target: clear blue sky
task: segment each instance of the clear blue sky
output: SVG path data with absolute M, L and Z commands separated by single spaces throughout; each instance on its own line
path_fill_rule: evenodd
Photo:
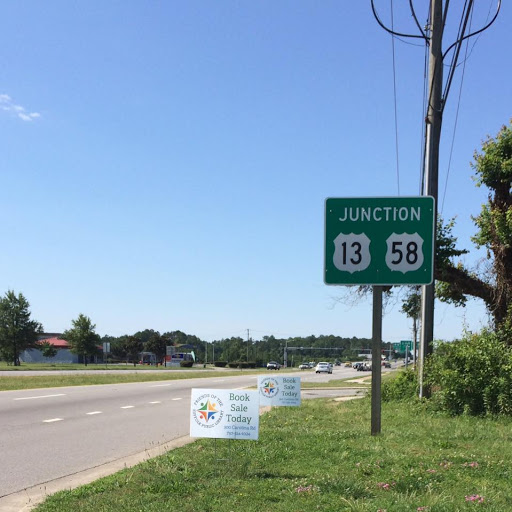
M 324 202 L 326 197 L 415 195 L 419 194 L 424 47 L 395 42 L 399 157 L 399 189 L 395 145 L 391 37 L 376 24 L 368 2 L 318 1 L 97 1 L 3 2 L 0 23 L 0 205 L 1 211 L 0 292 L 22 292 L 30 302 L 32 314 L 48 331 L 63 332 L 81 312 L 91 317 L 99 334 L 119 335 L 149 328 L 164 331 L 179 329 L 207 340 L 250 334 L 255 339 L 271 334 L 282 337 L 316 334 L 371 337 L 371 302 L 349 307 L 332 301 L 348 290 L 323 284 Z M 474 229 L 470 216 L 478 213 L 487 191 L 475 188 L 469 163 L 484 138 L 508 122 L 512 111 L 512 80 L 510 62 L 512 8 L 506 1 L 497 22 L 477 40 L 466 63 L 455 142 L 442 213 L 445 218 L 459 216 L 455 233 L 468 249 Z M 454 339 L 465 325 L 476 329 L 488 322 L 484 308 L 475 300 L 463 311 L 441 304 L 436 307 L 435 338 Z M 440 167 L 440 198 L 444 192 L 463 67 L 459 66 L 445 112 Z M 411 324 L 396 305 L 386 310 L 382 338 L 393 342 L 411 337 Z M 405 5 L 395 8 L 395 27 L 409 33 L 416 29 Z M 478 2 L 473 25 L 481 25 L 492 3 Z M 377 1 L 384 20 L 389 21 L 389 2 Z M 473 250 L 465 261 L 473 265 L 484 255 Z M 453 41 L 455 10 L 444 44 Z

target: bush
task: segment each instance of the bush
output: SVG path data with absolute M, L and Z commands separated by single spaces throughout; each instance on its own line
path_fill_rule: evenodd
M 215 367 L 218 367 L 225 368 L 228 363 L 226 362 L 228 361 L 215 361 L 214 364 Z
M 234 369 L 238 368 L 239 363 L 237 362 L 229 362 L 228 365 L 229 368 L 234 368 Z
M 383 402 L 398 401 L 407 401 L 418 398 L 419 388 L 417 373 L 407 368 L 406 370 L 399 373 L 397 377 L 388 379 L 383 382 L 381 388 L 381 397 Z
M 463 339 L 450 343 L 441 343 L 427 362 L 426 373 L 426 382 L 431 388 L 434 405 L 454 415 L 464 414 L 477 415 L 512 414 L 512 348 L 505 343 L 510 336 L 510 330 L 494 332 L 485 330 L 478 334 L 467 333 Z

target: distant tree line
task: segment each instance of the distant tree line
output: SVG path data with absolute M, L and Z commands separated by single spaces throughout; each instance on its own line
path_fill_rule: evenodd
M 232 363 L 249 363 L 256 366 L 261 366 L 272 360 L 283 362 L 285 347 L 288 347 L 288 364 L 299 364 L 303 361 L 324 360 L 341 360 L 354 359 L 363 350 L 368 351 L 371 347 L 371 339 L 352 338 L 331 335 L 279 338 L 272 336 L 264 336 L 259 340 L 245 340 L 241 337 L 233 337 L 207 342 L 196 336 L 178 330 L 161 333 L 151 328 L 117 337 L 106 335 L 101 338 L 95 331 L 96 327 L 88 316 L 80 313 L 77 318 L 71 321 L 71 327 L 62 333 L 61 338 L 67 341 L 71 352 L 78 355 L 85 366 L 96 356 L 102 356 L 102 343 L 108 342 L 110 346 L 109 357 L 114 360 L 136 364 L 144 351 L 155 355 L 154 360 L 158 363 L 163 363 L 168 346 L 183 347 L 183 351 L 194 352 L 196 362 L 207 363 L 221 362 Z M 54 357 L 57 352 L 53 346 L 38 337 L 43 333 L 43 325 L 30 318 L 29 303 L 21 293 L 17 295 L 10 289 L 0 301 L 0 358 L 14 365 L 20 365 L 20 354 L 26 349 L 39 349 L 45 357 Z M 383 344 L 383 349 L 389 350 L 391 344 Z
M 163 362 L 167 346 L 174 346 L 178 348 L 184 345 L 188 347 L 184 351 L 193 351 L 197 362 L 213 364 L 215 362 L 238 363 L 251 363 L 257 366 L 265 365 L 269 360 L 283 361 L 285 347 L 295 347 L 288 349 L 288 364 L 299 364 L 303 361 L 309 361 L 325 359 L 333 361 L 337 359 L 341 360 L 354 359 L 363 350 L 370 350 L 372 340 L 353 337 L 347 338 L 331 335 L 326 335 L 301 337 L 279 338 L 272 336 L 263 336 L 261 340 L 245 339 L 238 337 L 225 338 L 207 342 L 194 335 L 187 334 L 181 331 L 174 331 L 162 333 L 151 329 L 147 329 L 131 335 L 124 335 L 119 337 L 105 336 L 100 341 L 110 343 L 111 357 L 128 362 L 136 362 L 137 358 L 141 352 L 150 352 L 155 354 L 157 363 Z M 390 344 L 384 344 L 382 348 L 388 350 Z

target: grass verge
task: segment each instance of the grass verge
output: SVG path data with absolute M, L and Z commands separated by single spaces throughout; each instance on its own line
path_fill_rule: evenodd
M 158 370 L 162 371 L 183 370 L 189 370 L 186 368 L 176 367 L 178 368 L 150 365 L 138 365 L 134 366 L 132 363 L 106 364 L 88 364 L 88 365 L 73 363 L 28 363 L 22 362 L 20 366 L 15 366 L 8 364 L 4 361 L 0 361 L 0 371 L 7 371 L 11 372 L 24 371 L 69 371 L 96 370 L 122 371 L 129 370 L 149 370 L 153 371 Z M 213 370 L 213 367 L 209 366 L 205 369 Z
M 500 512 L 511 510 L 512 492 L 510 481 L 512 474 L 512 422 L 510 418 L 492 419 L 434 416 L 425 411 L 421 404 L 384 403 L 382 409 L 382 435 L 370 437 L 370 401 L 365 399 L 349 402 L 318 400 L 304 401 L 300 408 L 275 408 L 261 418 L 259 441 L 198 440 L 192 444 L 78 489 L 58 493 L 36 508 L 37 512 L 86 511 L 135 511 L 226 512 L 242 510 L 246 512 L 291 512 L 306 511 L 397 512 L 414 511 L 447 512 L 477 510 Z
M 0 376 L 0 391 L 75 386 L 125 383 L 140 382 L 178 380 L 196 378 L 210 378 L 213 376 L 212 372 L 198 371 L 187 371 L 185 372 L 131 373 L 120 372 L 113 374 L 87 374 L 67 375 L 52 375 L 24 376 L 8 377 Z M 224 371 L 221 377 L 236 376 L 240 376 L 240 370 Z M 259 372 L 244 370 L 244 375 Z

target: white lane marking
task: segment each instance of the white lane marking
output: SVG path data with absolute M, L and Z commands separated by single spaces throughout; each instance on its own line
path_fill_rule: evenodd
M 100 414 L 103 412 L 101 411 L 94 411 L 86 413 L 86 415 L 95 415 Z
M 12 400 L 27 400 L 45 398 L 63 396 L 65 396 L 65 394 L 53 394 L 51 395 L 42 395 L 38 396 L 26 397 L 16 398 Z
M 175 401 L 182 400 L 182 398 L 173 398 L 172 401 Z
M 148 386 L 151 387 L 166 387 L 171 386 L 174 384 L 172 383 L 169 383 L 165 384 L 160 384 Z
M 225 382 L 225 379 L 216 379 L 218 380 L 214 380 L 213 382 Z
M 60 418 L 52 418 L 54 419 L 43 420 L 44 423 L 51 423 L 61 421 L 64 419 Z
M 148 403 L 152 404 L 159 404 L 162 402 L 160 401 L 153 401 Z
M 136 406 L 130 405 L 126 406 L 122 406 L 121 409 L 128 409 L 133 408 Z

